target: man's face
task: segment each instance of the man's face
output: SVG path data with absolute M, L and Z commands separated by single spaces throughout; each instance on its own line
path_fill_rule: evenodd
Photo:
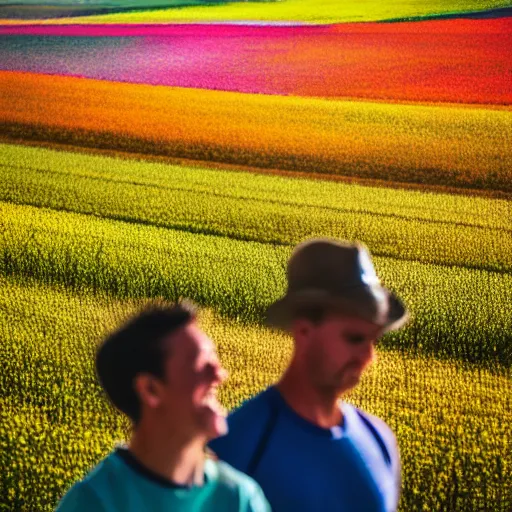
M 163 415 L 170 427 L 188 436 L 201 435 L 207 440 L 223 435 L 227 432 L 226 412 L 219 403 L 217 399 L 217 387 L 226 379 L 226 373 L 219 362 L 213 342 L 198 326 L 194 321 L 172 333 L 164 343 L 167 347 L 170 355 L 166 356 L 164 380 L 160 388 L 161 404 Z
M 364 370 L 371 362 L 375 355 L 374 350 L 376 342 L 382 334 L 382 328 L 370 322 L 354 317 L 346 317 L 335 315 L 329 315 L 321 323 L 316 325 L 306 320 L 297 320 L 295 324 L 295 335 L 300 353 L 304 360 L 309 376 L 313 385 L 327 393 L 339 395 L 349 390 L 358 384 Z

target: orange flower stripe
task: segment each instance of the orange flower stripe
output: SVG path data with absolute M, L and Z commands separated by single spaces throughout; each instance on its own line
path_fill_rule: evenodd
M 491 109 L 448 106 L 405 105 L 274 96 L 115 83 L 77 78 L 6 72 L 0 74 L 0 117 L 4 132 L 22 138 L 33 138 L 96 147 L 112 148 L 261 167 L 418 183 L 496 189 L 511 192 L 512 172 L 509 163 L 512 159 L 512 111 L 508 108 Z

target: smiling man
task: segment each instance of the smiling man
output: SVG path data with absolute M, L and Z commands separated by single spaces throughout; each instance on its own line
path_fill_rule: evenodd
M 227 432 L 225 413 L 217 399 L 217 388 L 225 378 L 212 341 L 197 325 L 195 311 L 190 305 L 180 304 L 170 307 L 154 306 L 138 315 L 105 340 L 97 352 L 96 365 L 100 383 L 113 404 L 133 422 L 133 433 L 126 447 L 119 447 L 99 463 L 82 481 L 75 484 L 57 507 L 58 512 L 85 511 L 103 512 L 120 511 L 126 512 L 203 511 L 266 512 L 270 510 L 259 486 L 251 479 L 224 463 L 205 457 L 206 442 Z
M 290 333 L 294 340 L 294 353 L 290 364 L 279 382 L 244 404 L 228 418 L 229 434 L 210 443 L 220 457 L 258 481 L 275 512 L 345 511 L 391 512 L 397 509 L 400 492 L 400 465 L 396 439 L 389 427 L 381 420 L 339 400 L 341 396 L 358 384 L 364 370 L 372 361 L 377 340 L 386 332 L 404 325 L 407 318 L 405 308 L 397 298 L 381 285 L 366 249 L 358 244 L 348 244 L 326 239 L 307 241 L 296 248 L 288 264 L 288 290 L 285 296 L 270 307 L 267 313 L 268 324 Z

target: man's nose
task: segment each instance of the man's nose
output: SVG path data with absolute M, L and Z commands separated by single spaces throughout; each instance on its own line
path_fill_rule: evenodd
M 215 376 L 217 381 L 222 382 L 228 377 L 228 373 L 219 362 L 215 366 Z
M 219 381 L 222 382 L 223 382 L 228 378 L 229 374 L 227 370 L 222 367 L 220 367 L 219 372 Z
M 226 380 L 228 376 L 228 372 L 222 366 L 219 362 L 214 362 L 209 364 L 212 377 L 215 381 L 216 382 L 221 383 Z

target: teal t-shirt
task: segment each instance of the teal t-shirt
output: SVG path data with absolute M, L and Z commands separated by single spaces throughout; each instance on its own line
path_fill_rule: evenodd
M 83 480 L 75 484 L 62 499 L 55 512 L 155 512 L 184 511 L 217 512 L 221 511 L 234 512 L 270 512 L 270 507 L 259 485 L 250 478 L 225 463 L 207 459 L 204 468 L 204 484 L 199 487 L 195 486 L 189 487 L 173 484 L 143 468 L 126 449 L 117 449 L 100 462 Z

